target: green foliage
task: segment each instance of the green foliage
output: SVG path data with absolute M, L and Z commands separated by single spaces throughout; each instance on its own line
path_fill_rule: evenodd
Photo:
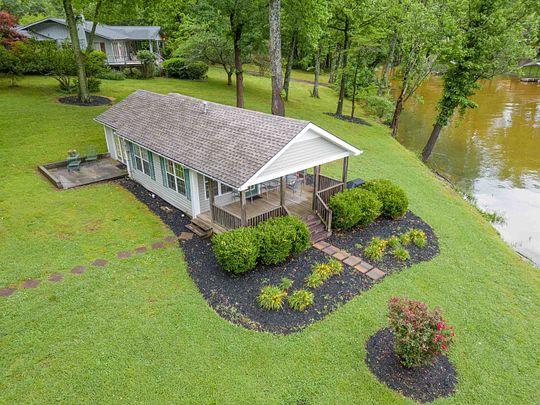
M 197 80 L 205 78 L 208 70 L 208 65 L 201 61 L 195 61 L 191 62 L 183 58 L 171 58 L 163 62 L 163 70 L 167 76 L 182 79 Z
M 333 276 L 339 274 L 343 271 L 343 265 L 341 262 L 334 258 L 331 258 L 328 262 L 327 264 L 330 269 L 330 275 Z
M 263 287 L 258 297 L 258 302 L 261 308 L 268 310 L 278 310 L 282 308 L 284 301 L 287 296 L 287 292 L 283 290 L 277 286 L 270 285 L 270 286 Z
M 257 234 L 253 228 L 239 228 L 216 235 L 212 238 L 212 242 L 214 253 L 219 264 L 225 271 L 238 274 L 255 268 L 259 252 L 259 245 L 257 239 Z
M 363 188 L 372 192 L 373 192 L 382 203 L 382 214 L 387 217 L 394 219 L 402 216 L 406 213 L 408 206 L 408 199 L 406 193 L 397 185 L 389 180 L 383 179 L 377 179 L 366 182 L 363 186 Z
M 401 246 L 401 242 L 399 237 L 394 235 L 388 239 L 388 246 L 393 249 Z
M 294 282 L 289 278 L 286 277 L 282 278 L 280 283 L 279 286 L 282 290 L 286 291 L 290 289 L 292 286 Z
M 452 326 L 447 326 L 439 307 L 430 312 L 426 304 L 400 297 L 392 297 L 388 304 L 389 312 L 388 319 L 395 338 L 395 351 L 402 365 L 406 367 L 418 367 L 425 364 L 429 364 L 436 356 L 446 354 L 452 342 L 454 334 Z
M 93 50 L 85 56 L 85 70 L 88 77 L 93 77 L 98 75 L 104 72 L 108 69 L 105 62 L 106 60 L 106 54 L 100 51 Z
M 313 267 L 312 273 L 305 279 L 305 283 L 308 287 L 312 288 L 316 288 L 322 285 L 326 281 L 333 276 L 340 274 L 343 270 L 343 264 L 339 261 L 331 257 L 328 262 L 324 263 L 316 263 Z
M 422 248 L 426 246 L 427 242 L 427 238 L 425 232 L 421 230 L 417 229 L 412 229 L 408 231 L 408 233 L 409 239 L 418 247 Z
M 292 248 L 291 252 L 294 254 L 298 254 L 307 249 L 311 244 L 311 235 L 308 227 L 304 221 L 297 217 L 293 216 L 288 216 L 281 220 L 288 224 L 295 230 L 294 237 L 292 244 Z
M 313 271 L 307 278 L 306 276 L 305 283 L 306 285 L 311 288 L 316 288 L 322 285 L 323 285 L 324 281 L 319 272 L 315 271 Z
M 99 92 L 100 88 L 101 82 L 100 80 L 94 77 L 88 77 L 87 79 L 87 83 L 89 92 Z
M 365 226 L 373 222 L 381 213 L 382 204 L 377 198 L 375 194 L 367 190 L 360 188 L 357 188 L 341 192 L 331 197 L 328 206 L 333 212 L 333 227 L 340 229 L 349 229 L 357 225 Z
M 111 69 L 103 72 L 97 75 L 96 77 L 100 79 L 107 80 L 113 80 L 117 81 L 124 80 L 126 79 L 126 75 L 121 71 L 113 69 Z
M 399 239 L 402 245 L 408 245 L 411 241 L 411 239 L 408 232 L 404 233 L 399 236 Z
M 296 217 L 290 216 L 285 217 L 272 218 L 259 224 L 256 228 L 260 245 L 260 253 L 259 258 L 261 262 L 266 265 L 279 263 L 283 261 L 292 253 L 298 254 L 309 246 L 309 231 L 304 223 Z
M 157 56 L 152 52 L 148 50 L 139 50 L 137 53 L 137 58 L 141 63 L 141 71 L 143 79 L 148 79 L 155 76 L 156 68 L 156 64 Z
M 364 254 L 366 258 L 376 261 L 381 260 L 385 252 L 388 242 L 387 240 L 382 239 L 378 237 L 373 237 L 368 245 L 364 250 Z
M 293 292 L 288 298 L 288 303 L 290 308 L 294 310 L 300 311 L 304 311 L 305 309 L 313 304 L 314 296 L 312 292 L 305 290 L 301 289 Z
M 369 95 L 363 98 L 364 104 L 364 109 L 368 114 L 376 117 L 380 120 L 384 122 L 389 120 L 392 116 L 394 109 L 394 102 L 386 96 Z
M 398 247 L 393 248 L 391 252 L 394 257 L 399 260 L 404 261 L 405 261 L 410 259 L 410 254 L 408 250 L 400 246 L 396 246 Z

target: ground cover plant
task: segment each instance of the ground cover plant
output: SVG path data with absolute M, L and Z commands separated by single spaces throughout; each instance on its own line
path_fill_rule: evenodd
M 44 280 L 39 288 L 19 291 L 7 298 L 0 296 L 0 372 L 2 379 L 0 402 L 12 403 L 97 402 L 173 402 L 181 397 L 185 402 L 239 403 L 330 402 L 356 403 L 363 398 L 374 398 L 381 403 L 413 403 L 377 381 L 362 360 L 368 351 L 362 344 L 386 324 L 385 307 L 390 295 L 413 296 L 432 305 L 440 305 L 460 333 L 449 357 L 459 373 L 459 387 L 444 403 L 534 403 L 539 387 L 535 374 L 540 350 L 532 336 L 540 335 L 540 276 L 537 270 L 519 259 L 475 209 L 430 173 L 415 157 L 388 135 L 388 129 L 374 122 L 372 126 L 357 126 L 322 114 L 334 110 L 336 99 L 331 88 L 320 87 L 320 99 L 309 97 L 310 85 L 292 82 L 286 115 L 312 121 L 366 152 L 349 162 L 349 178 L 391 178 L 407 192 L 412 212 L 394 221 L 380 218 L 359 233 L 353 228 L 350 238 L 336 231 L 329 241 L 361 256 L 354 244 L 370 242 L 376 224 L 384 239 L 416 227 L 428 235 L 425 249 L 409 243 L 410 257 L 411 270 L 393 274 L 371 289 L 356 285 L 363 293 L 324 319 L 294 335 L 280 336 L 248 330 L 216 316 L 231 306 L 219 297 L 219 288 L 232 289 L 219 265 L 200 256 L 206 246 L 211 253 L 210 242 L 196 239 L 182 243 L 182 250 L 164 249 L 112 263 L 105 269 L 96 269 L 56 284 L 45 281 L 49 274 L 144 244 L 171 234 L 156 215 L 168 220 L 180 232 L 186 219 L 163 211 L 153 198 L 155 215 L 117 182 L 59 192 L 36 172 L 36 165 L 65 158 L 66 151 L 94 143 L 100 153 L 106 150 L 102 128 L 91 119 L 108 107 L 81 108 L 57 103 L 56 81 L 49 77 L 25 77 L 16 88 L 8 88 L 8 80 L 0 81 L 0 158 L 5 168 L 0 175 L 0 279 L 2 286 L 20 283 L 30 277 Z M 165 79 L 102 81 L 101 94 L 120 100 L 139 88 L 165 93 L 176 92 L 234 106 L 234 88 L 227 87 L 224 69 L 211 68 L 206 82 Z M 246 108 L 269 112 L 269 79 L 244 75 Z M 298 289 L 312 269 L 300 267 L 300 255 L 310 263 L 327 260 L 324 254 L 308 250 L 287 262 Z M 357 282 L 346 265 L 341 276 L 330 279 L 315 292 L 322 295 L 341 290 L 348 295 L 351 283 Z M 237 296 L 270 317 L 274 311 L 261 311 L 256 300 L 263 282 L 250 289 L 246 279 L 260 276 L 253 270 L 234 280 L 248 297 Z M 280 315 L 320 319 L 314 313 L 325 309 L 315 300 L 305 311 L 294 311 L 285 305 Z M 261 272 L 270 284 L 278 284 L 285 274 L 278 268 Z M 323 173 L 339 179 L 341 164 L 323 166 Z M 386 269 L 393 258 L 387 254 L 378 265 Z M 185 260 L 201 266 L 188 270 Z M 216 266 L 207 272 L 200 271 L 205 266 Z

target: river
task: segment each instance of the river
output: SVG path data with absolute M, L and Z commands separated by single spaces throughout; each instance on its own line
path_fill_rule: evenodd
M 520 82 L 516 77 L 499 77 L 481 83 L 481 88 L 473 99 L 480 105 L 476 109 L 467 111 L 463 119 L 456 120 L 442 132 L 428 164 L 447 177 L 462 190 L 473 196 L 478 206 L 485 211 L 497 213 L 504 218 L 504 222 L 494 224 L 504 239 L 516 250 L 540 265 L 540 84 Z M 418 99 L 411 99 L 402 114 L 398 135 L 399 141 L 408 148 L 419 153 L 427 141 L 436 115 L 435 106 L 440 96 L 442 85 L 440 78 L 434 77 L 425 82 L 418 92 Z

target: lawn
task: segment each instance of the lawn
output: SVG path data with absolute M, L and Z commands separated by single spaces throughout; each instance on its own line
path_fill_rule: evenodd
M 349 178 L 387 177 L 401 184 L 409 194 L 411 209 L 433 227 L 439 239 L 441 255 L 389 277 L 327 317 L 299 333 L 280 336 L 248 330 L 225 321 L 209 308 L 187 273 L 181 249 L 169 247 L 119 261 L 116 252 L 147 244 L 172 233 L 154 215 L 119 185 L 105 184 L 58 192 L 35 168 L 39 164 L 64 158 L 69 148 L 83 149 L 85 145 L 95 145 L 100 152 L 106 150 L 102 127 L 91 120 L 106 108 L 84 108 L 57 104 L 56 82 L 51 78 L 27 77 L 15 88 L 7 88 L 7 82 L 0 82 L 0 161 L 4 165 L 0 177 L 0 288 L 32 277 L 43 280 L 39 288 L 20 291 L 0 301 L 0 403 L 295 403 L 411 403 L 377 381 L 364 364 L 366 340 L 386 324 L 386 303 L 392 295 L 405 295 L 441 307 L 458 334 L 450 358 L 457 369 L 459 381 L 456 394 L 437 403 L 535 403 L 540 389 L 540 278 L 538 270 L 520 260 L 476 210 L 431 174 L 422 163 L 389 136 L 386 128 L 378 124 L 368 127 L 342 122 L 321 113 L 335 110 L 336 97 L 331 89 L 321 88 L 321 99 L 309 98 L 310 85 L 292 83 L 287 115 L 312 121 L 364 150 L 364 154 L 350 161 Z M 101 94 L 121 99 L 138 87 L 163 93 L 176 92 L 233 105 L 235 87 L 227 87 L 221 69 L 211 69 L 205 83 L 164 79 L 104 82 Z M 270 111 L 270 84 L 267 78 L 245 76 L 246 108 Z M 89 269 L 81 275 L 68 274 L 71 266 L 89 263 L 98 257 L 111 260 L 107 267 Z M 61 283 L 48 282 L 47 275 L 56 272 L 68 273 Z M 339 165 L 324 167 L 324 173 L 339 175 Z

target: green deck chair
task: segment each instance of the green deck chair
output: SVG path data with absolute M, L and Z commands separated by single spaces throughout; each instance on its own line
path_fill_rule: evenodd
M 97 152 L 94 146 L 87 146 L 85 150 L 86 154 L 85 159 L 86 162 L 95 161 L 96 161 L 98 157 Z

